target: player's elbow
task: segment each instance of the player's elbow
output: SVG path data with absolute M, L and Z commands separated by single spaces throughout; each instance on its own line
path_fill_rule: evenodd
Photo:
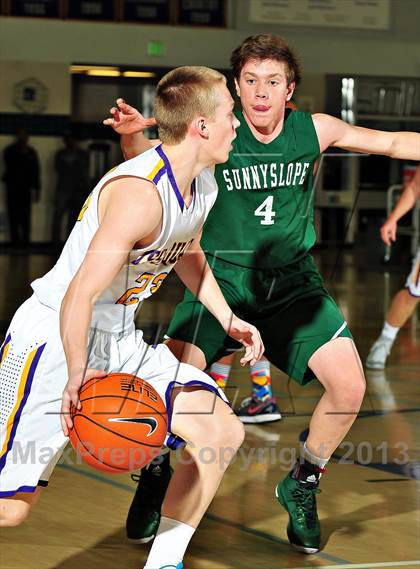
M 389 147 L 389 151 L 385 153 L 392 158 L 401 159 L 420 160 L 420 134 L 418 138 L 414 133 L 397 132 L 393 135 Z
M 398 136 L 394 136 L 391 142 L 388 152 L 386 152 L 387 155 L 392 158 L 399 158 L 401 155 L 401 145 Z

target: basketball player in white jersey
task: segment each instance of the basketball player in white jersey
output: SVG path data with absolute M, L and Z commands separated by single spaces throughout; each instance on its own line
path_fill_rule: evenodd
M 387 359 L 400 329 L 413 314 L 420 300 L 420 246 L 413 261 L 411 271 L 405 283 L 405 288 L 401 289 L 393 298 L 390 306 L 380 335 L 374 343 L 371 348 L 366 361 L 366 367 L 375 370 L 381 370 L 385 368 Z M 397 223 L 403 216 L 415 207 L 417 202 L 420 198 L 420 165 L 418 165 L 413 178 L 405 187 L 395 207 L 386 221 L 381 228 L 380 233 L 383 242 L 389 246 L 397 239 Z
M 155 111 L 163 144 L 117 167 L 102 178 L 86 202 L 57 263 L 49 273 L 31 283 L 34 293 L 16 312 L 1 349 L 0 384 L 0 526 L 15 526 L 23 521 L 36 501 L 66 443 L 71 423 L 69 412 L 71 402 L 77 406 L 80 386 L 88 379 L 119 371 L 137 375 L 151 383 L 168 405 L 168 416 L 172 417 L 166 445 L 176 447 L 177 437 L 187 441 L 184 460 L 178 465 L 165 499 L 160 527 L 146 564 L 146 569 L 181 568 L 186 547 L 217 489 L 228 461 L 221 449 L 229 449 L 230 460 L 243 440 L 243 427 L 224 400 L 224 396 L 210 377 L 192 366 L 178 362 L 165 345 L 150 347 L 144 342 L 141 331 L 134 328 L 134 315 L 141 302 L 158 290 L 175 264 L 178 275 L 216 317 L 227 332 L 247 348 L 241 363 L 254 362 L 261 356 L 263 347 L 257 330 L 232 314 L 208 266 L 199 244 L 200 231 L 217 194 L 217 186 L 209 167 L 226 160 L 239 123 L 233 114 L 233 102 L 221 74 L 205 67 L 185 67 L 172 70 L 158 84 Z M 213 446 L 215 460 L 210 464 L 199 461 L 200 449 Z M 45 448 L 52 450 L 50 463 L 45 464 Z M 34 459 L 28 465 L 23 458 L 31 452 Z

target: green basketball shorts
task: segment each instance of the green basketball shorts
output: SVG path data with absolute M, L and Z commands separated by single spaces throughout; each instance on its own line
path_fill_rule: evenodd
M 304 385 L 316 378 L 308 366 L 308 362 L 312 355 L 324 344 L 337 337 L 352 337 L 344 318 L 336 304 L 325 288 L 321 277 L 314 263 L 312 256 L 307 255 L 304 259 L 292 265 L 279 269 L 257 271 L 221 261 L 209 261 L 217 281 L 228 303 L 236 315 L 253 324 L 259 329 L 265 346 L 265 355 L 269 361 L 293 379 Z M 229 337 L 215 318 L 196 298 L 188 289 L 182 302 L 178 304 L 168 329 L 167 337 L 194 344 L 203 351 L 208 365 L 242 346 Z

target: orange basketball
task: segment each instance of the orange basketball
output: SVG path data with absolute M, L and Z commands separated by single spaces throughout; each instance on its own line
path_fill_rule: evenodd
M 79 394 L 82 409 L 76 410 L 73 406 L 71 412 L 73 427 L 69 433 L 70 440 L 77 453 L 90 465 L 102 471 L 117 473 L 126 472 L 144 467 L 159 454 L 167 432 L 167 417 L 165 405 L 156 390 L 145 381 L 132 375 L 121 373 L 112 373 L 103 378 L 90 380 L 83 385 Z

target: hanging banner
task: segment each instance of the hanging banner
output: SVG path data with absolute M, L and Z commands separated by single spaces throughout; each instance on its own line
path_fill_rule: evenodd
M 225 19 L 226 5 L 225 0 L 180 0 L 177 23 L 181 25 L 199 25 L 221 27 L 226 26 Z
M 140 23 L 169 24 L 170 22 L 170 0 L 124 0 L 123 5 L 123 20 L 128 21 L 136 21 Z
M 68 5 L 68 18 L 72 19 L 91 20 L 115 20 L 114 6 L 114 2 L 110 0 L 71 0 Z
M 60 14 L 59 0 L 12 0 L 10 3 L 10 15 L 15 16 L 44 17 L 43 18 L 49 17 L 58 18 Z
M 249 22 L 256 23 L 309 26 L 349 28 L 355 29 L 384 30 L 389 29 L 390 17 L 390 0 L 260 0 L 249 0 Z

